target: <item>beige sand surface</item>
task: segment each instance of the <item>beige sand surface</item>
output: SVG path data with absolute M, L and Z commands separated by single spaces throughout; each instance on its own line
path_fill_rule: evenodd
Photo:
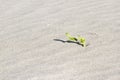
M 0 0 L 0 80 L 120 80 L 120 0 Z M 75 36 L 79 34 L 85 37 L 87 41 L 88 46 L 84 48 L 77 44 L 73 43 L 64 43 L 60 40 L 67 40 L 65 36 L 66 31 L 70 33 L 70 34 Z M 57 38 L 60 41 L 56 41 Z

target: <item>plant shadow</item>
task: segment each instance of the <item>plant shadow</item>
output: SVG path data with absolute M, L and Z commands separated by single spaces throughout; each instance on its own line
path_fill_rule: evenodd
M 54 39 L 52 40 L 64 43 L 75 43 L 75 44 L 83 46 L 83 45 L 78 42 L 76 42 L 68 40 L 64 41 L 66 40 L 56 39 Z

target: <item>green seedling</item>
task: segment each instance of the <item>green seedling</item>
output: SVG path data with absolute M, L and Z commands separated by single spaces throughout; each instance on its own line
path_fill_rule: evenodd
M 79 43 L 83 45 L 83 47 L 86 47 L 86 42 L 85 38 L 80 36 L 79 34 L 77 38 L 79 42 Z
M 75 41 L 76 43 L 77 40 L 78 39 L 72 36 L 68 33 L 66 33 L 67 38 L 71 41 Z
M 79 42 L 80 45 L 81 43 L 83 47 L 86 47 L 86 41 L 84 37 L 81 37 L 79 34 L 77 38 L 72 36 L 68 33 L 66 33 L 66 35 L 68 39 L 68 40 L 76 42 Z

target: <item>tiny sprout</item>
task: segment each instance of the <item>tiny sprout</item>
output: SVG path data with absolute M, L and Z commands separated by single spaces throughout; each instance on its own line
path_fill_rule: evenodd
M 86 47 L 86 41 L 84 37 L 81 37 L 79 34 L 77 38 L 72 36 L 68 33 L 66 33 L 67 38 L 71 41 L 78 42 L 80 43 L 78 44 L 82 44 L 83 47 Z

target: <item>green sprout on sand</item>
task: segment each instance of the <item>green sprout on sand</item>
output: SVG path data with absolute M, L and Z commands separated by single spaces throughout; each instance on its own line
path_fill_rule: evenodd
M 86 47 L 86 42 L 85 38 L 79 35 L 77 36 L 79 37 L 74 37 L 72 36 L 68 33 L 66 33 L 66 35 L 69 41 L 78 42 L 80 43 L 78 44 L 80 44 L 84 47 Z

